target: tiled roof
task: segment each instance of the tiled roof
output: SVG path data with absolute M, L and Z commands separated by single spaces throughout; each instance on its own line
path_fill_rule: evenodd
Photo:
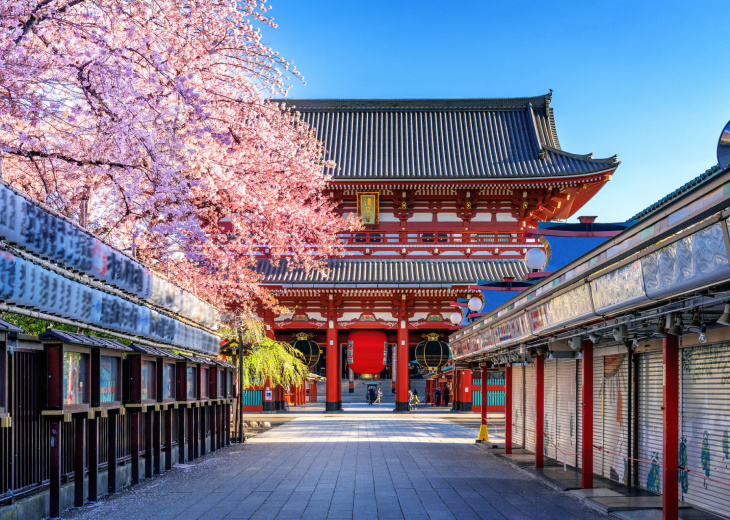
M 132 349 L 115 340 L 100 337 L 90 336 L 84 334 L 64 331 L 49 328 L 38 336 L 40 340 L 56 340 L 64 343 L 71 344 L 127 351 L 131 351 Z
M 388 180 L 434 179 L 445 180 L 460 179 L 525 178 L 580 175 L 614 168 L 618 163 L 615 157 L 594 160 L 591 155 L 568 154 L 560 149 L 549 95 L 530 98 L 489 99 L 419 100 L 285 100 L 287 104 L 302 114 L 302 118 L 314 128 L 318 139 L 324 142 L 328 158 L 336 163 L 335 180 L 379 179 Z
M 135 351 L 153 356 L 161 357 L 165 357 L 175 359 L 184 359 L 179 355 L 170 350 L 143 345 L 133 343 L 128 346 Z
M 719 165 L 715 165 L 707 170 L 703 173 L 664 197 L 650 206 L 641 211 L 629 219 L 629 222 L 634 222 L 642 219 L 657 211 L 675 199 L 687 192 L 699 186 L 723 170 Z
M 25 331 L 21 328 L 15 325 L 2 319 L 0 319 L 0 332 L 4 332 L 5 333 L 10 332 L 21 333 Z
M 498 281 L 510 276 L 519 279 L 528 271 L 522 260 L 503 261 L 493 260 L 410 260 L 400 259 L 396 260 L 374 259 L 334 259 L 328 261 L 329 275 L 327 276 L 319 272 L 312 272 L 308 275 L 301 269 L 288 270 L 287 263 L 284 259 L 276 267 L 269 260 L 259 260 L 254 269 L 264 275 L 263 283 L 288 284 L 320 284 L 324 285 L 343 284 L 362 286 L 397 284 L 408 285 L 449 284 L 476 283 L 477 280 Z

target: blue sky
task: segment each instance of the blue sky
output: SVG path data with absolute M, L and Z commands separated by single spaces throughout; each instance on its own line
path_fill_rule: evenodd
M 271 0 L 278 30 L 264 30 L 264 41 L 296 64 L 308 83 L 292 87 L 290 98 L 434 98 L 539 96 L 552 88 L 558 133 L 563 149 L 573 153 L 595 152 L 597 158 L 618 154 L 622 163 L 613 179 L 579 214 L 598 216 L 601 221 L 623 221 L 716 163 L 717 138 L 730 116 L 730 42 L 724 35 L 730 15 L 730 1 L 676 1 L 530 2 L 521 0 L 441 2 L 424 1 Z

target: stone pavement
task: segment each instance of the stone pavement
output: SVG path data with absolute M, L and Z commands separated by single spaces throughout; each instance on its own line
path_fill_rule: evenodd
M 486 453 L 474 445 L 475 431 L 432 414 L 395 415 L 386 407 L 380 412 L 350 406 L 348 414 L 304 414 L 285 424 L 256 436 L 244 445 L 225 449 L 191 464 L 177 465 L 173 470 L 93 505 L 67 512 L 63 517 L 77 519 L 301 519 L 500 519 L 591 519 L 606 518 L 588 510 L 574 499 L 551 489 L 529 475 Z

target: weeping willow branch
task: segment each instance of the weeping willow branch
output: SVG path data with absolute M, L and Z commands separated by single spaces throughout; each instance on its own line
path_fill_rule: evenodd
M 250 316 L 239 316 L 237 325 L 242 331 L 242 340 L 248 347 L 244 348 L 244 353 L 241 376 L 244 386 L 262 385 L 267 379 L 272 386 L 300 385 L 305 381 L 309 373 L 309 368 L 305 365 L 303 355 L 296 349 L 285 343 L 282 343 L 268 337 L 262 322 Z

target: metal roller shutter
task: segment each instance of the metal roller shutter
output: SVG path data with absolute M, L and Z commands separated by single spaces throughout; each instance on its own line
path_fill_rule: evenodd
M 576 441 L 577 431 L 577 405 L 579 401 L 577 397 L 576 370 L 576 359 L 558 359 L 557 368 L 557 379 L 556 418 L 557 422 L 555 443 L 562 452 L 558 454 L 558 459 L 561 463 L 565 457 L 565 463 L 573 466 L 577 465 L 577 455 L 564 456 L 564 454 L 573 454 L 578 452 Z
M 657 462 L 653 464 L 639 463 L 639 486 L 661 494 L 662 487 L 661 470 L 663 443 L 663 410 L 663 400 L 662 385 L 663 365 L 662 352 L 653 352 L 638 355 L 638 362 L 638 444 L 638 459 Z
M 628 388 L 628 355 L 624 354 L 610 355 L 599 358 L 603 369 L 603 379 L 600 391 L 600 400 L 602 411 L 603 447 L 613 454 L 604 453 L 602 473 L 604 477 L 628 484 L 628 475 L 629 469 L 628 460 L 622 456 L 628 455 L 628 423 L 629 419 Z
M 726 516 L 730 510 L 730 487 L 710 481 L 706 477 L 730 484 L 730 353 L 727 344 L 682 349 L 680 464 L 695 473 L 680 474 L 680 491 L 685 501 Z M 682 459 L 686 453 L 686 464 Z
M 604 457 L 604 453 L 596 448 L 603 445 L 603 421 L 602 417 L 603 411 L 602 399 L 603 375 L 603 358 L 594 355 L 593 366 L 593 440 L 594 449 L 593 451 L 594 471 L 595 474 L 603 475 Z
M 545 359 L 544 386 L 544 456 L 554 459 L 558 458 L 556 447 L 557 429 L 556 393 L 557 359 Z
M 535 449 L 535 391 L 536 386 L 535 371 L 535 364 L 531 363 L 526 367 L 524 367 L 525 387 L 525 422 L 524 426 L 525 434 L 525 449 L 532 451 Z
M 580 453 L 582 448 L 582 409 L 583 411 L 582 402 L 582 390 L 583 386 L 582 381 L 583 381 L 582 376 L 583 372 L 582 367 L 582 360 L 576 360 L 576 398 L 577 402 L 576 417 L 576 432 L 575 436 L 577 449 L 576 452 Z M 578 455 L 576 461 L 576 467 L 580 468 L 582 463 L 582 459 L 580 455 Z
M 524 394 L 524 378 L 523 371 L 524 367 L 521 365 L 517 365 L 512 368 L 512 420 L 514 425 L 512 426 L 513 444 L 524 447 Z

